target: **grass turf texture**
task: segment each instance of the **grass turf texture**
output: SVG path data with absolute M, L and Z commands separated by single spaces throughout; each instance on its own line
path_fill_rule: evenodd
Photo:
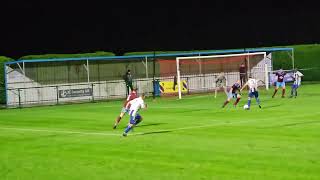
M 31 179 L 35 180 L 52 179 L 92 179 L 198 179 L 216 179 L 220 180 L 229 179 L 245 180 L 252 179 L 312 179 L 316 180 L 320 179 L 320 120 L 319 116 L 320 84 L 303 85 L 299 90 L 298 99 L 280 98 L 280 92 L 273 100 L 271 97 L 273 90 L 261 91 L 260 95 L 263 109 L 259 109 L 253 100 L 251 111 L 246 111 L 242 108 L 247 99 L 245 93 L 238 107 L 234 109 L 230 103 L 225 109 L 220 108 L 226 96 L 221 93 L 218 98 L 214 99 L 212 94 L 206 95 L 188 96 L 181 100 L 173 98 L 147 99 L 149 110 L 140 112 L 144 118 L 143 122 L 125 137 L 120 136 L 128 121 L 128 115 L 123 119 L 117 130 L 111 130 L 115 117 L 120 113 L 122 101 L 16 109 L 0 110 L 0 179 Z

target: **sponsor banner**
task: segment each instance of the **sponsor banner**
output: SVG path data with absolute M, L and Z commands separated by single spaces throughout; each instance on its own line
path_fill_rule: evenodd
M 161 93 L 165 94 L 168 93 L 178 93 L 178 87 L 177 83 L 175 83 L 172 81 L 161 81 L 159 83 L 160 85 L 160 89 Z M 181 92 L 187 92 L 188 88 L 187 90 L 187 85 L 186 81 L 182 81 L 181 83 L 180 81 Z
M 93 92 L 92 94 L 92 88 L 83 88 L 81 89 L 73 89 L 59 90 L 59 98 L 64 98 L 79 97 L 88 96 L 92 96 Z

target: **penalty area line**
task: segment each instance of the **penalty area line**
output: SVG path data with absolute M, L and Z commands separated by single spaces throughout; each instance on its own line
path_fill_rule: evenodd
M 254 122 L 254 120 L 245 120 L 247 121 L 242 121 L 232 122 L 228 121 L 212 124 L 201 125 L 185 127 L 180 128 L 166 129 L 151 131 L 148 132 L 134 133 L 131 135 L 140 135 L 153 134 L 165 132 L 170 132 L 186 130 L 193 129 L 199 129 L 209 127 L 221 126 L 226 125 L 234 125 L 247 123 Z
M 0 127 L 0 129 L 5 130 L 23 131 L 40 132 L 52 133 L 69 134 L 74 134 L 89 135 L 93 135 L 110 136 L 120 136 L 121 134 L 110 133 L 96 132 L 91 132 L 75 131 L 56 130 L 43 129 L 39 129 L 23 128 L 18 128 L 4 127 Z
M 67 134 L 71 134 L 90 135 L 109 136 L 120 136 L 123 134 L 121 133 L 113 133 L 93 132 L 76 131 L 56 130 L 44 129 L 26 128 L 22 128 L 4 127 L 0 127 L 1 130 L 9 130 L 25 132 L 29 131 L 30 132 L 39 132 L 52 133 Z M 168 132 L 180 131 L 192 129 L 199 129 L 209 127 L 221 126 L 226 125 L 233 125 L 247 123 L 254 122 L 254 120 L 248 120 L 246 121 L 242 121 L 232 122 L 228 121 L 211 124 L 192 126 L 184 127 L 180 128 L 164 129 L 159 129 L 159 130 L 143 132 L 131 133 L 131 136 L 142 135 L 152 134 Z

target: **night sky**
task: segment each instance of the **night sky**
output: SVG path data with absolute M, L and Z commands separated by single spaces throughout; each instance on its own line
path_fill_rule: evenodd
M 282 3 L 275 1 L 240 1 L 234 2 L 222 1 L 196 1 L 192 3 L 185 1 L 175 3 L 163 1 L 151 1 L 138 4 L 134 2 L 128 3 L 102 2 L 87 1 L 87 3 L 77 2 L 67 2 L 60 4 L 45 1 L 35 3 L 24 1 L 17 3 L 12 1 L 2 2 L 0 16 L 1 20 L 0 49 L 0 55 L 18 58 L 24 55 L 51 53 L 81 53 L 99 51 L 111 51 L 119 55 L 125 52 L 136 51 L 171 50 L 225 49 L 301 44 L 320 43 L 320 5 L 303 3 L 296 4 L 289 1 L 281 1 Z

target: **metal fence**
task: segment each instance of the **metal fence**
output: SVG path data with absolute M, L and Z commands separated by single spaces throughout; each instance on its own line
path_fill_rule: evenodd
M 7 101 L 7 106 L 19 107 L 37 105 L 41 105 L 48 104 L 46 105 L 61 104 L 77 102 L 92 102 L 100 100 L 105 100 L 125 98 L 127 94 L 126 93 L 126 86 L 124 81 L 107 81 L 103 82 L 81 83 L 76 83 L 60 85 L 53 85 L 33 87 L 19 88 L 10 88 L 7 92 L 11 99 Z M 152 81 L 138 81 L 135 83 L 144 84 L 144 87 L 151 87 L 143 90 L 144 93 L 153 94 Z
M 114 80 L 110 81 L 101 81 L 85 83 L 73 83 L 49 85 L 34 84 L 34 82 L 22 83 L 16 88 L 7 88 L 7 107 L 21 107 L 39 105 L 50 105 L 80 102 L 91 102 L 103 100 L 120 99 L 126 98 L 127 94 L 127 88 L 124 80 Z M 221 73 L 212 73 L 210 74 L 191 74 L 181 76 L 181 80 L 186 82 L 186 94 L 209 92 L 213 91 L 216 87 L 216 79 Z M 159 96 L 161 93 L 161 82 L 170 82 L 174 81 L 174 76 L 165 76 L 167 77 L 141 78 L 134 79 L 134 86 L 139 88 L 138 93 L 144 93 L 148 96 Z M 227 81 L 227 86 L 231 86 L 235 81 L 239 79 L 239 72 L 226 72 L 225 74 Z M 257 78 L 264 76 L 264 69 L 257 67 L 256 68 L 254 75 Z M 175 95 L 178 93 L 173 93 L 169 95 Z M 16 86 L 20 83 L 15 83 Z M 166 93 L 161 95 L 167 95 Z
M 11 88 L 7 91 L 11 99 L 7 105 L 9 107 L 22 107 L 40 105 L 52 105 L 79 102 L 92 102 L 104 100 L 120 99 L 124 99 L 127 95 L 125 82 L 122 80 L 116 80 L 114 81 L 110 81 L 86 83 L 77 83 L 61 85 L 31 87 L 23 88 Z M 182 81 L 185 81 L 187 86 L 187 91 L 183 94 L 188 94 L 210 92 L 214 91 L 216 87 L 216 79 L 219 75 L 219 72 L 214 74 L 202 74 L 183 76 L 181 77 Z M 174 81 L 174 76 L 170 76 L 166 77 L 148 78 L 134 79 L 134 86 L 138 87 L 138 93 L 144 93 L 148 96 L 160 96 L 161 92 L 160 91 L 161 82 Z M 230 87 L 239 77 L 239 72 L 231 72 L 225 74 L 227 81 L 227 86 Z M 254 73 L 254 77 L 259 77 L 265 73 L 262 71 Z M 177 93 L 169 94 L 172 95 L 177 95 Z
M 70 102 L 83 102 L 114 99 L 125 98 L 127 94 L 127 90 L 124 79 L 125 72 L 130 69 L 133 75 L 135 86 L 139 88 L 139 93 L 145 93 L 150 96 L 163 94 L 159 92 L 161 88 L 159 82 L 172 82 L 177 74 L 176 56 L 190 56 L 195 57 L 193 62 L 181 62 L 181 80 L 186 83 L 187 89 L 186 93 L 208 92 L 215 89 L 215 80 L 221 71 L 227 75 L 227 85 L 230 86 L 239 78 L 239 64 L 245 59 L 213 59 L 201 61 L 198 57 L 202 55 L 200 51 L 198 54 L 183 54 L 151 56 L 134 56 L 82 58 L 53 59 L 35 60 L 24 60 L 9 62 L 5 64 L 5 96 L 5 101 L 7 106 L 18 107 L 47 104 L 62 104 Z M 247 74 L 253 74 L 256 78 L 261 79 L 266 76 L 264 66 L 267 61 L 270 67 L 268 71 L 272 69 L 271 53 L 269 53 L 267 59 L 262 59 L 262 56 L 248 60 L 248 64 Z M 218 53 L 216 52 L 207 52 L 205 55 Z M 255 49 L 254 52 L 259 52 Z

